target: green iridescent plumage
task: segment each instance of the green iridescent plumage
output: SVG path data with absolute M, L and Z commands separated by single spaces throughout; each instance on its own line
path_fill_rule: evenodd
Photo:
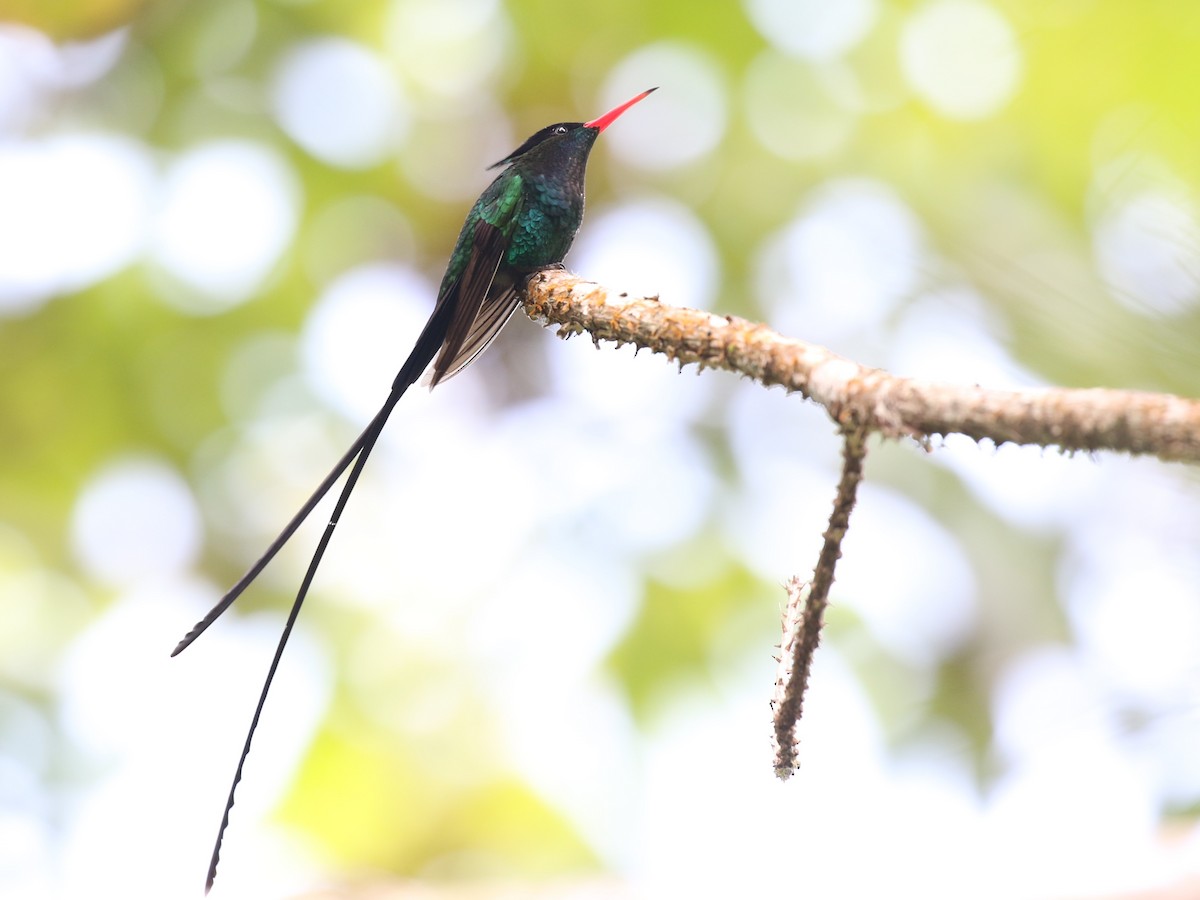
M 434 385 L 461 371 L 491 342 L 517 307 L 517 286 L 526 274 L 561 262 L 569 249 L 582 220 L 584 205 L 584 178 L 588 156 L 601 130 L 584 123 L 562 123 L 544 128 L 498 164 L 506 166 L 473 206 L 459 235 L 439 291 L 438 305 L 453 304 L 457 312 L 449 325 L 429 380 Z M 492 272 L 490 280 L 471 279 L 473 272 Z

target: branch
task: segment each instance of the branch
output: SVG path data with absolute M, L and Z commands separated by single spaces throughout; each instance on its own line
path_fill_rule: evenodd
M 841 555 L 841 545 L 849 526 L 849 518 L 856 501 L 857 489 L 863 477 L 863 464 L 866 453 L 866 436 L 863 430 L 844 431 L 843 466 L 832 511 L 811 583 L 803 583 L 795 576 L 787 584 L 788 603 L 784 618 L 775 696 L 771 704 L 774 712 L 773 720 L 774 766 L 780 780 L 787 780 L 797 768 L 795 730 L 801 715 L 813 657 L 818 645 L 836 564 Z
M 613 296 L 603 287 L 559 269 L 536 272 L 525 283 L 522 299 L 526 313 L 533 319 L 557 326 L 562 338 L 587 331 L 596 343 L 606 339 L 661 353 L 680 363 L 741 373 L 766 386 L 780 385 L 820 404 L 840 426 L 844 440 L 842 473 L 823 546 L 810 583 L 790 579 L 774 700 L 775 773 L 784 780 L 796 770 L 796 729 L 841 547 L 862 475 L 867 436 L 874 431 L 890 437 L 911 437 L 924 442 L 936 435 L 963 434 L 977 440 L 1059 447 L 1065 451 L 1111 451 L 1153 455 L 1165 460 L 1200 462 L 1200 401 L 1170 395 L 1108 389 L 999 391 L 896 376 L 852 362 L 820 346 L 782 336 L 764 326 L 738 318 L 664 305 L 655 297 Z
M 767 386 L 780 385 L 818 403 L 844 428 L 859 428 L 893 437 L 907 436 L 922 440 L 957 432 L 977 440 L 1058 447 L 1065 451 L 1111 451 L 1153 455 L 1163 460 L 1200 462 L 1200 401 L 1164 394 L 1108 389 L 1047 389 L 1003 391 L 902 377 L 852 362 L 820 346 L 782 336 L 764 326 L 743 319 L 661 304 L 656 297 L 614 296 L 601 285 L 583 281 L 563 270 L 544 270 L 527 279 L 522 300 L 528 316 L 559 327 L 561 337 L 589 331 L 595 341 L 631 343 L 677 360 L 681 366 L 691 363 L 741 373 Z

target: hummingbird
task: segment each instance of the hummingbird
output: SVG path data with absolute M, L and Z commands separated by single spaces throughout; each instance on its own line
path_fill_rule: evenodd
M 295 623 L 335 529 L 385 423 L 404 393 L 425 373 L 431 388 L 461 372 L 494 340 L 519 305 L 519 289 L 525 278 L 537 270 L 560 265 L 575 237 L 583 218 L 586 164 L 598 136 L 626 111 L 657 89 L 650 88 L 591 121 L 558 123 L 540 129 L 505 158 L 488 167 L 503 169 L 470 209 L 452 252 L 431 313 L 378 412 L 305 503 L 248 571 L 177 645 L 170 656 L 176 656 L 189 646 L 250 586 L 345 471 L 351 469 L 308 566 L 278 642 L 249 727 L 226 802 L 207 873 L 205 892 L 211 891 L 234 798 L 273 679 Z

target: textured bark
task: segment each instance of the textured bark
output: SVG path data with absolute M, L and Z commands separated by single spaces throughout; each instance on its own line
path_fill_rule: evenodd
M 1046 389 L 1006 391 L 901 377 L 845 359 L 822 347 L 782 336 L 763 325 L 737 318 L 663 304 L 656 298 L 616 294 L 561 269 L 537 273 L 526 282 L 524 308 L 533 319 L 557 325 L 562 336 L 587 332 L 595 339 L 628 343 L 667 355 L 680 363 L 737 372 L 768 386 L 779 385 L 819 403 L 843 428 L 860 428 L 892 437 L 908 436 L 921 440 L 954 433 L 992 442 L 1040 445 L 1070 451 L 1109 451 L 1151 455 L 1170 461 L 1200 462 L 1200 401 L 1172 395 L 1109 389 Z
M 796 731 L 837 563 L 862 474 L 868 436 L 874 431 L 886 437 L 909 437 L 925 443 L 936 435 L 963 434 L 976 440 L 1057 447 L 1064 451 L 1109 451 L 1151 455 L 1170 461 L 1200 462 L 1200 401 L 1170 395 L 1107 389 L 996 390 L 901 377 L 845 359 L 822 347 L 779 335 L 765 326 L 737 318 L 665 305 L 655 297 L 629 297 L 559 269 L 540 272 L 527 279 L 522 300 L 528 316 L 557 327 L 561 337 L 588 332 L 596 342 L 630 343 L 665 355 L 681 364 L 731 370 L 767 386 L 780 385 L 820 404 L 841 427 L 844 443 L 842 473 L 822 549 L 809 582 L 794 576 L 789 582 L 771 724 L 775 772 L 784 780 L 798 767 Z
M 837 563 L 841 556 L 841 545 L 849 527 L 850 514 L 855 506 L 858 486 L 861 482 L 866 451 L 865 432 L 858 430 L 844 432 L 843 468 L 828 526 L 823 536 L 823 544 L 811 581 L 804 583 L 794 576 L 786 585 L 788 600 L 783 619 L 783 629 L 775 696 L 772 702 L 774 761 L 776 775 L 782 780 L 789 778 L 798 766 L 796 728 L 801 716 L 813 657 L 817 649 Z

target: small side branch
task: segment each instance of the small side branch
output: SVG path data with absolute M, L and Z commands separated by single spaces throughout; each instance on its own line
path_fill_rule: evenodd
M 527 314 L 536 320 L 558 325 L 560 336 L 589 332 L 594 339 L 628 343 L 664 354 L 678 362 L 738 372 L 767 386 L 780 385 L 820 404 L 844 427 L 861 427 L 893 437 L 909 436 L 923 441 L 937 435 L 963 434 L 977 440 L 1058 447 L 1066 451 L 1110 451 L 1152 455 L 1164 460 L 1200 462 L 1200 401 L 1172 395 L 1109 389 L 1051 389 L 1004 391 L 900 377 L 847 360 L 820 346 L 782 336 L 758 323 L 660 303 L 657 298 L 620 296 L 560 269 L 533 274 L 526 284 L 523 300 Z
M 863 464 L 866 452 L 866 432 L 860 428 L 844 431 L 843 465 L 831 516 L 811 582 L 803 583 L 795 576 L 787 584 L 788 602 L 783 621 L 783 630 L 774 700 L 773 736 L 775 773 L 782 780 L 789 778 L 797 768 L 796 751 L 796 727 L 801 717 L 813 656 L 818 646 L 829 595 L 834 579 L 836 563 L 841 556 L 841 546 L 849 525 L 850 515 L 855 505 L 858 486 L 863 477 Z

